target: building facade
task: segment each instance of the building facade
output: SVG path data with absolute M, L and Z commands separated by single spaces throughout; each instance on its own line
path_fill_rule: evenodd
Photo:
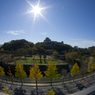
M 47 36 L 45 40 L 44 41 L 44 42 L 51 43 L 56 43 L 63 44 L 63 41 L 59 42 L 55 41 L 50 41 L 52 40 L 48 37 Z

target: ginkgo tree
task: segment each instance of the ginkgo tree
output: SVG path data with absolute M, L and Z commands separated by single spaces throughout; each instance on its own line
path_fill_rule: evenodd
M 38 95 L 38 84 L 37 86 L 38 79 L 39 79 L 43 78 L 43 74 L 42 73 L 40 70 L 38 65 L 34 64 L 34 66 L 32 67 L 30 67 L 30 73 L 29 77 L 31 80 L 35 79 L 36 85 L 36 89 L 37 95 Z
M 21 88 L 23 84 L 22 82 L 22 79 L 24 79 L 28 76 L 27 75 L 24 69 L 23 70 L 23 66 L 22 66 L 18 63 L 15 68 L 15 77 L 19 78 L 20 80 L 21 78 Z
M 45 94 L 50 95 L 55 95 L 55 92 L 52 90 L 49 91 Z
M 0 76 L 4 77 L 3 76 L 5 75 L 4 69 L 1 65 L 0 68 Z M 2 80 L 3 82 L 3 79 Z
M 10 94 L 10 91 L 8 87 L 6 87 L 6 84 L 3 89 L 4 91 L 4 93 L 11 95 L 13 94 Z
M 79 74 L 79 67 L 77 63 L 75 63 L 72 68 L 71 70 L 71 74 L 75 79 L 75 75 L 78 74 Z M 74 81 L 74 80 L 73 79 L 73 81 Z
M 95 59 L 91 59 L 89 63 L 88 61 L 88 72 L 90 72 L 90 77 L 91 75 L 91 73 L 94 69 L 95 71 Z
M 47 67 L 46 71 L 44 71 L 45 75 L 45 78 L 50 80 L 50 84 L 52 88 L 52 81 L 58 78 L 59 78 L 60 74 L 58 73 L 56 65 L 54 65 L 52 61 L 49 61 L 49 65 Z
M 12 83 L 13 83 L 12 79 L 14 76 L 11 71 L 10 66 L 8 66 L 8 70 L 9 69 L 7 73 L 8 75 L 11 79 Z

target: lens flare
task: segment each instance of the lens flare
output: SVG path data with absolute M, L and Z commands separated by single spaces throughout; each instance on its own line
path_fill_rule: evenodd
M 33 11 L 34 15 L 34 22 L 37 16 L 37 14 L 38 14 L 48 22 L 48 20 L 42 15 L 41 10 L 43 10 L 47 8 L 47 7 L 40 8 L 39 6 L 40 0 L 38 0 L 38 2 L 36 6 L 33 6 L 28 0 L 27 2 L 33 9 L 33 10 L 26 12 L 28 13 L 32 13 Z

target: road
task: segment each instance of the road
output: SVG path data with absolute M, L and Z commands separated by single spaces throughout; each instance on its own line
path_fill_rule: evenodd
M 87 76 L 88 77 L 84 77 L 84 79 L 80 78 L 79 79 L 75 79 L 73 83 L 73 80 L 69 81 L 65 81 L 63 85 L 63 82 L 55 83 L 53 83 L 54 90 L 56 91 L 59 90 L 57 91 L 64 93 L 62 94 L 57 94 L 60 95 L 94 95 L 89 93 L 93 92 L 95 89 L 95 76 L 94 73 L 91 77 Z M 35 84 L 29 83 L 23 83 L 24 86 L 21 87 L 26 90 L 26 95 L 32 95 L 31 92 L 32 91 L 36 89 L 35 86 Z M 41 90 L 46 93 L 47 91 L 51 89 L 50 84 L 49 83 L 45 84 L 44 83 L 42 84 L 37 84 L 40 86 L 38 88 Z M 12 95 L 14 95 L 14 91 L 16 87 L 17 88 L 20 88 L 21 83 L 13 82 L 12 88 L 11 92 L 13 93 Z M 2 81 L 4 82 L 1 84 L 5 85 L 9 88 L 11 86 L 11 82 L 9 81 L 8 80 L 6 84 L 6 81 Z M 43 94 L 41 95 L 45 95 L 47 94 Z M 2 95 L 1 93 L 0 95 Z
M 86 89 L 79 92 L 77 92 L 69 95 L 95 95 L 95 85 L 92 86 Z

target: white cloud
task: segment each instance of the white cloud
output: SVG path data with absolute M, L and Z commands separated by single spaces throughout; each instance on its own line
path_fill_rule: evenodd
M 24 33 L 24 31 L 23 30 L 17 31 L 10 30 L 12 31 L 7 31 L 8 34 L 17 35 L 22 34 L 20 33 Z
M 45 31 L 44 33 L 40 33 L 43 35 L 47 35 L 47 33 Z

